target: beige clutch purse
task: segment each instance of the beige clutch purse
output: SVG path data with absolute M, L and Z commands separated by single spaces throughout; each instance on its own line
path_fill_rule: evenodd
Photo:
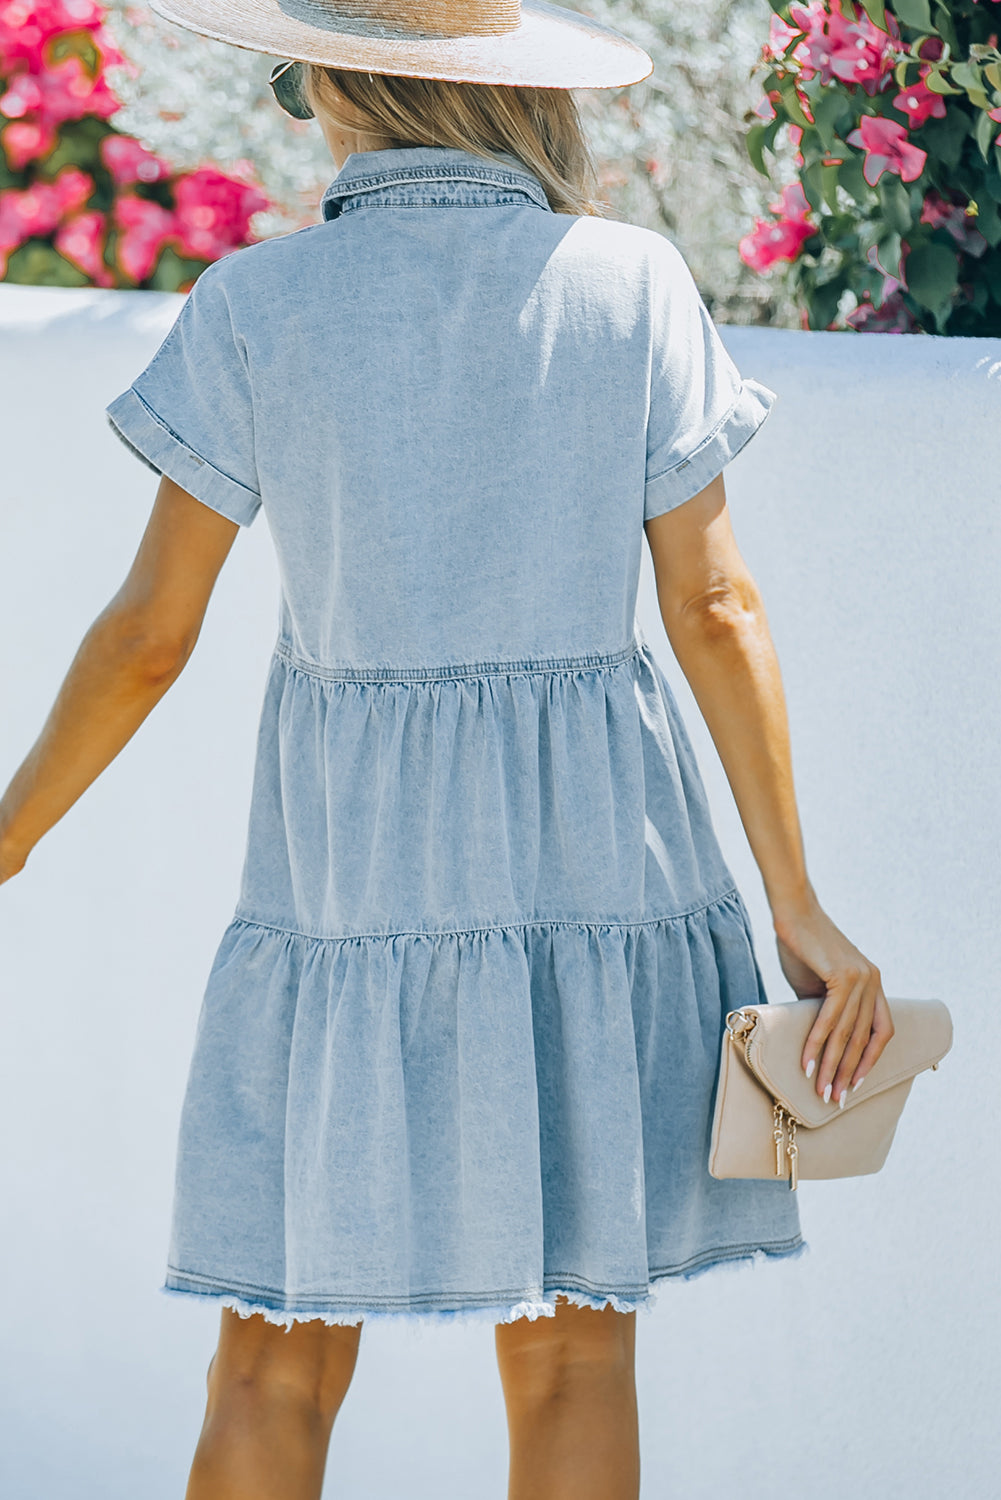
M 952 1045 L 953 1030 L 950 1011 L 940 1000 L 888 999 L 895 1032 L 857 1091 L 849 1092 L 843 1111 L 834 1098 L 826 1104 L 816 1091 L 815 1078 L 807 1080 L 800 1061 L 806 1038 L 824 1001 L 820 998 L 747 1006 L 728 1013 L 722 1043 L 708 1168 L 715 1178 L 787 1178 L 793 1191 L 799 1178 L 831 1178 L 874 1173 L 883 1166 L 916 1073 L 936 1066 Z

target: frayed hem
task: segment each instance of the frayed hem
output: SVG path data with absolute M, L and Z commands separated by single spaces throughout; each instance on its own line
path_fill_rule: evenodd
M 730 1254 L 710 1251 L 712 1257 L 683 1269 L 674 1271 L 656 1272 L 651 1275 L 651 1285 L 667 1280 L 694 1280 L 709 1272 L 725 1270 L 738 1270 L 744 1266 L 759 1266 L 769 1262 L 787 1261 L 801 1258 L 812 1251 L 808 1241 L 802 1240 L 789 1248 L 755 1247 Z
M 364 1322 L 392 1322 L 414 1327 L 435 1327 L 444 1324 L 505 1324 L 524 1319 L 556 1316 L 556 1297 L 564 1297 L 570 1303 L 600 1310 L 609 1306 L 623 1313 L 650 1309 L 655 1299 L 652 1293 L 632 1298 L 608 1294 L 595 1296 L 572 1289 L 554 1288 L 540 1298 L 525 1299 L 514 1304 L 498 1304 L 450 1309 L 380 1308 L 346 1311 L 278 1308 L 224 1292 L 204 1292 L 164 1285 L 161 1290 L 164 1294 L 189 1300 L 200 1299 L 234 1311 L 242 1318 L 260 1315 L 269 1323 L 289 1330 L 297 1322 L 320 1321 L 326 1326 L 356 1326 Z
M 163 1285 L 160 1290 L 166 1295 L 191 1300 L 199 1299 L 234 1311 L 242 1318 L 261 1315 L 266 1322 L 290 1330 L 295 1323 L 320 1321 L 326 1326 L 357 1326 L 363 1322 L 388 1322 L 419 1329 L 451 1324 L 508 1324 L 523 1319 L 555 1316 L 559 1296 L 574 1305 L 600 1310 L 610 1307 L 622 1313 L 651 1312 L 658 1298 L 652 1288 L 667 1281 L 689 1281 L 716 1270 L 737 1270 L 744 1266 L 802 1258 L 811 1248 L 803 1239 L 794 1245 L 724 1247 L 708 1252 L 697 1263 L 651 1272 L 649 1291 L 634 1296 L 605 1293 L 592 1294 L 570 1287 L 548 1287 L 541 1296 L 527 1297 L 515 1303 L 498 1303 L 456 1308 L 417 1308 L 409 1307 L 338 1310 L 280 1308 L 227 1292 Z

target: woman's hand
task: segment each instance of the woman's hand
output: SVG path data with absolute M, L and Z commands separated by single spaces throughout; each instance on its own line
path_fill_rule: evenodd
M 855 1090 L 874 1065 L 895 1031 L 878 969 L 844 935 L 815 901 L 804 911 L 793 915 L 772 913 L 781 968 L 798 998 L 825 997 L 807 1037 L 801 1061 L 809 1078 L 817 1061 L 816 1092 L 827 1100 L 833 1097 L 844 1107 L 849 1089 Z

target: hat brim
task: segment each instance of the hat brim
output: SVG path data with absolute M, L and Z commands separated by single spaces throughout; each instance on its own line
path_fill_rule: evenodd
M 541 0 L 522 0 L 520 25 L 514 30 L 489 36 L 409 37 L 397 30 L 343 16 L 327 15 L 315 0 L 181 0 L 150 0 L 151 8 L 164 19 L 215 40 L 273 56 L 341 68 L 454 81 L 550 88 L 608 88 L 630 85 L 650 75 L 654 65 L 648 53 L 620 33 L 570 9 Z

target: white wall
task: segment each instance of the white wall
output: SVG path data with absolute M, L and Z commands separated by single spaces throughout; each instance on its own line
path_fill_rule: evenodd
M 765 1500 L 784 1493 L 819 1500 L 971 1500 L 997 1493 L 999 1284 L 999 850 L 1001 341 L 728 329 L 723 335 L 739 366 L 781 394 L 770 421 L 728 472 L 734 531 L 764 595 L 788 693 L 797 786 L 813 883 L 834 919 L 881 968 L 888 995 L 943 998 L 954 1013 L 955 1046 L 939 1070 L 917 1078 L 886 1167 L 872 1177 L 800 1185 L 801 1216 L 812 1253 L 798 1261 L 725 1269 L 689 1283 L 660 1283 L 657 1306 L 637 1322 L 645 1500 Z M 264 520 L 239 539 L 217 585 L 198 648 L 183 676 L 111 767 L 33 852 L 23 873 L 0 890 L 0 1185 L 1 1493 L 18 1500 L 181 1500 L 219 1315 L 162 1294 L 175 1130 L 198 1007 L 212 954 L 237 896 L 259 702 L 276 625 L 277 579 Z M 174 294 L 0 286 L 2 788 L 35 738 L 85 628 L 116 589 L 135 553 L 158 482 L 107 431 L 102 409 L 144 366 L 182 304 Z M 504 1500 L 507 1436 L 489 1326 L 414 1330 L 377 1324 L 364 1329 L 358 1372 L 332 1439 L 328 1492 L 346 1500 Z M 674 683 L 702 761 L 723 846 L 750 908 L 771 998 L 793 999 L 779 971 L 762 888 L 710 739 L 660 628 L 646 557 L 640 623 Z

